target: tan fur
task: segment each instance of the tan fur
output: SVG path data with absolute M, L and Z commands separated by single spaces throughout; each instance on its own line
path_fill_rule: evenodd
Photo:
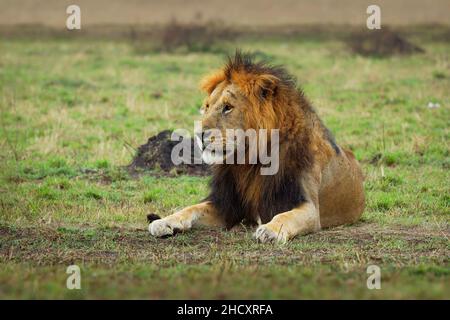
M 225 132 L 226 129 L 280 129 L 280 172 L 272 177 L 261 176 L 251 165 L 234 165 L 230 167 L 220 166 L 216 170 L 229 170 L 234 180 L 239 196 L 248 208 L 253 208 L 250 217 L 244 217 L 260 224 L 259 205 L 265 196 L 261 190 L 268 192 L 277 188 L 284 176 L 295 176 L 302 189 L 304 200 L 291 210 L 277 213 L 270 221 L 264 221 L 255 232 L 256 239 L 262 242 L 273 241 L 285 242 L 295 236 L 317 231 L 323 228 L 355 222 L 361 215 L 364 209 L 363 175 L 357 161 L 352 153 L 337 146 L 304 96 L 278 70 L 238 60 L 242 57 L 236 57 L 236 62 L 231 62 L 221 70 L 205 78 L 202 83 L 202 88 L 208 95 L 203 106 L 204 114 L 202 121 L 204 128 L 217 128 Z M 185 230 L 200 224 L 215 226 L 225 225 L 223 214 L 212 202 L 206 202 L 195 206 L 190 207 L 163 219 L 157 220 L 150 225 L 150 232 L 157 236 L 172 234 L 174 229 Z M 224 116 L 222 111 L 225 105 L 232 106 L 232 112 Z

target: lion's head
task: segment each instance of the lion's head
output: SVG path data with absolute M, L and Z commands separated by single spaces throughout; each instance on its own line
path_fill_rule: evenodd
M 255 130 L 264 129 L 268 130 L 285 128 L 286 118 L 298 118 L 298 114 L 292 117 L 292 113 L 298 113 L 298 108 L 293 108 L 289 106 L 298 106 L 298 101 L 301 95 L 296 88 L 295 79 L 286 72 L 283 68 L 270 66 L 262 62 L 254 63 L 249 54 L 243 54 L 238 51 L 233 58 L 229 58 L 228 62 L 223 68 L 208 76 L 202 82 L 202 89 L 208 94 L 201 108 L 203 133 L 214 130 L 220 130 L 222 139 L 217 139 L 216 135 L 204 134 L 203 139 L 205 144 L 221 144 L 224 148 L 228 148 L 230 144 L 234 144 L 236 140 L 230 141 L 227 129 Z

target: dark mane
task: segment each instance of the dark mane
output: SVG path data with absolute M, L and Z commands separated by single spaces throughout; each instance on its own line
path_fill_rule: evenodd
M 229 80 L 231 79 L 231 75 L 233 71 L 240 72 L 244 71 L 244 72 L 257 75 L 269 74 L 274 76 L 278 78 L 284 86 L 296 89 L 297 81 L 295 77 L 289 73 L 286 69 L 281 66 L 275 65 L 271 65 L 266 61 L 262 61 L 254 62 L 254 54 L 248 53 L 244 53 L 237 49 L 234 56 L 228 56 L 228 60 L 226 65 L 224 69 L 226 78 Z
M 301 203 L 305 201 L 305 196 L 303 188 L 300 182 L 296 177 L 294 172 L 286 172 L 280 173 L 275 176 L 264 176 L 258 184 L 260 197 L 256 201 L 246 198 L 246 194 L 240 191 L 237 184 L 237 177 L 232 168 L 225 165 L 220 165 L 213 168 L 213 174 L 210 184 L 210 194 L 205 200 L 211 202 L 223 218 L 228 229 L 243 221 L 250 224 L 255 224 L 258 216 L 262 223 L 267 223 L 277 214 L 293 209 Z M 253 166 L 249 169 L 256 175 L 259 174 L 259 166 Z

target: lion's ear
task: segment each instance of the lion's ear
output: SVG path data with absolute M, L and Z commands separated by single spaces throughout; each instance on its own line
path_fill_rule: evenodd
M 213 92 L 217 85 L 222 82 L 226 79 L 225 74 L 223 70 L 219 70 L 203 78 L 203 79 L 200 84 L 201 89 L 207 93 L 209 95 Z
M 280 82 L 279 78 L 275 76 L 267 74 L 259 75 L 255 83 L 256 87 L 257 95 L 262 99 L 266 99 L 275 95 L 279 84 Z

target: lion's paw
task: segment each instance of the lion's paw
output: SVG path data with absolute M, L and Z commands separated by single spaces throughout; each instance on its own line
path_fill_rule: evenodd
M 277 242 L 283 244 L 287 242 L 288 240 L 288 235 L 282 230 L 278 230 L 280 231 L 276 232 L 267 224 L 263 225 L 260 225 L 257 229 L 254 234 L 255 239 L 259 242 L 264 243 L 273 242 Z
M 167 219 L 157 219 L 159 220 L 155 220 L 149 224 L 149 228 L 148 229 L 151 235 L 157 237 L 161 237 L 170 236 L 175 234 L 181 230 L 181 226 L 179 223 L 175 223 Z

